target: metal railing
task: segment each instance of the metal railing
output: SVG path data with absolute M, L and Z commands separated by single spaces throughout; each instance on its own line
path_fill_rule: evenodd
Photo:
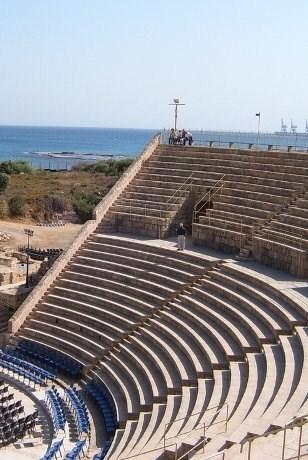
M 245 141 L 210 140 L 200 141 L 194 141 L 194 147 L 201 146 L 213 148 L 220 148 L 242 150 L 253 150 L 264 151 L 272 152 L 270 151 L 295 152 L 301 152 L 308 153 L 308 145 L 296 145 L 292 144 L 284 145 L 272 143 L 261 143 Z
M 193 183 L 193 176 L 194 172 L 191 172 L 191 173 L 181 185 L 177 188 L 173 194 L 166 202 L 167 206 L 167 210 L 168 210 L 168 206 L 178 194 L 182 194 L 180 193 L 185 192 L 191 191 Z
M 224 184 L 223 180 L 227 174 L 223 174 L 219 180 L 211 187 L 211 189 L 206 192 L 198 202 L 194 205 L 193 214 L 193 223 L 196 223 L 198 214 L 204 209 L 208 203 L 210 203 L 212 198 L 223 188 Z M 202 205 L 199 209 L 199 206 L 202 202 Z
M 136 454 L 126 457 L 121 458 L 121 460 L 127 460 L 141 456 L 145 457 L 145 454 L 155 452 L 161 451 L 165 448 L 161 447 L 159 447 L 146 451 L 144 451 L 138 454 Z M 178 447 L 176 443 L 174 443 L 167 446 L 168 448 L 175 447 L 175 459 L 173 460 L 177 460 L 176 455 L 176 454 Z
M 226 449 L 222 451 L 202 458 L 201 460 L 225 460 L 227 449 Z M 180 457 L 175 456 L 175 460 L 182 460 L 186 458 L 189 454 L 194 452 L 194 450 L 198 450 L 197 448 L 201 445 L 203 441 L 199 441 L 201 442 L 195 445 L 194 448 L 188 451 Z
M 226 407 L 226 417 L 218 422 L 209 423 L 207 426 L 205 422 L 200 424 L 197 428 L 193 428 L 193 429 L 186 432 L 182 432 L 181 435 L 182 439 L 184 435 L 190 435 L 194 433 L 203 429 L 204 435 L 205 437 L 205 429 L 209 427 L 213 426 L 219 423 L 224 423 L 225 431 L 227 431 L 228 424 L 229 410 L 228 404 L 227 402 L 220 406 L 216 406 L 206 409 L 205 416 L 211 412 L 210 417 L 214 420 Z M 191 414 L 188 416 L 176 419 L 172 422 L 166 423 L 164 429 L 164 435 L 163 442 L 165 447 L 167 439 L 173 439 L 177 436 L 171 436 L 167 437 L 166 435 L 168 428 L 178 422 L 184 421 L 188 421 L 196 417 L 202 413 L 202 411 Z
M 167 211 L 169 210 L 173 200 L 176 196 L 182 197 L 182 193 L 191 191 L 193 184 L 193 180 L 194 180 L 193 176 L 194 172 L 191 172 L 191 173 L 185 180 L 165 202 L 167 206 L 163 209 L 162 206 L 155 208 L 151 208 L 150 203 L 145 202 L 143 209 L 142 215 L 145 216 L 149 216 L 152 214 L 148 211 L 152 211 L 153 209 L 158 212 L 160 219 L 162 216 L 162 211 Z M 132 217 L 132 205 L 130 202 L 129 206 L 129 210 L 130 220 Z
M 129 460 L 129 459 L 141 456 L 145 456 L 147 453 L 160 451 L 168 449 L 175 448 L 174 455 L 174 460 L 181 460 L 185 458 L 185 456 L 197 449 L 203 442 L 203 449 L 205 445 L 205 433 L 206 427 L 203 426 L 204 424 L 199 428 L 195 429 L 183 434 L 188 434 L 193 433 L 198 430 L 203 429 L 203 437 L 202 441 L 198 442 L 193 448 L 180 457 L 177 456 L 178 449 L 182 442 L 178 440 L 167 445 L 166 444 L 167 439 L 172 439 L 175 437 L 166 438 L 165 434 L 167 427 L 178 421 L 187 420 L 194 416 L 201 414 L 201 411 L 188 417 L 179 418 L 173 422 L 167 423 L 165 424 L 164 431 L 163 446 L 162 446 L 130 456 L 122 458 L 121 460 Z M 229 411 L 227 402 L 212 414 L 212 418 L 216 417 L 225 407 L 226 409 L 226 418 L 216 423 L 224 423 L 225 427 L 225 431 L 227 431 Z M 205 412 L 212 411 L 218 408 L 220 406 L 214 406 Z M 208 459 L 214 459 L 218 454 L 215 455 L 207 458 Z M 215 423 L 210 423 L 207 427 L 215 426 Z M 225 460 L 223 456 L 221 460 Z
M 192 131 L 193 139 L 193 146 L 198 147 L 203 147 L 248 150 L 271 151 L 294 152 L 308 152 L 308 134 L 301 135 L 299 132 L 297 135 L 286 135 L 271 133 L 260 133 L 259 140 L 256 133 L 240 132 L 227 132 L 198 130 L 200 131 Z M 169 131 L 164 128 L 161 132 L 161 144 L 168 144 L 169 138 Z M 190 148 L 186 143 L 185 147 Z
M 243 459 L 247 460 L 251 460 L 252 456 L 252 445 L 255 440 L 265 438 L 271 435 L 277 435 L 277 433 L 283 431 L 283 438 L 281 448 L 280 460 L 288 460 L 286 456 L 287 440 L 287 433 L 295 428 L 299 428 L 299 436 L 297 445 L 294 446 L 294 441 L 292 438 L 292 447 L 296 454 L 292 456 L 292 460 L 299 460 L 303 457 L 307 456 L 306 452 L 301 453 L 301 450 L 304 445 L 302 441 L 303 437 L 303 426 L 307 424 L 308 420 L 308 414 L 304 414 L 296 417 L 287 422 L 284 426 L 280 427 L 274 427 L 271 431 L 267 431 L 260 435 L 252 434 L 246 438 L 245 442 L 240 445 L 242 446 L 248 442 L 248 450 L 247 455 L 243 455 Z M 225 455 L 228 451 L 227 449 L 217 454 L 207 457 L 200 458 L 200 460 L 208 460 L 212 459 L 223 460 L 225 459 Z M 223 455 L 223 457 L 217 458 L 217 455 Z M 258 458 L 260 458 L 260 451 L 258 451 Z M 279 454 L 277 453 L 277 459 Z
M 203 457 L 202 460 L 225 460 L 225 456 L 227 451 L 225 450 L 224 450 L 220 452 L 206 457 Z
M 283 431 L 283 440 L 281 448 L 281 453 L 280 460 L 287 460 L 285 455 L 287 446 L 287 436 L 288 430 L 294 430 L 294 428 L 299 428 L 299 436 L 298 443 L 296 447 L 296 456 L 292 456 L 292 460 L 299 460 L 303 457 L 307 456 L 306 452 L 301 453 L 301 448 L 306 444 L 303 444 L 303 426 L 307 424 L 308 420 L 308 414 L 304 414 L 293 418 L 282 427 L 275 428 L 271 431 L 267 431 L 260 435 L 255 435 L 251 434 L 251 436 L 247 437 L 245 442 L 240 444 L 242 446 L 248 442 L 248 454 L 242 459 L 251 460 L 252 450 L 252 443 L 257 439 L 268 437 L 270 435 L 276 435 L 279 431 Z M 190 450 L 185 452 L 182 456 L 178 457 L 177 452 L 178 452 L 179 442 L 170 443 L 170 445 L 158 447 L 154 449 L 130 456 L 122 458 L 121 460 L 127 460 L 141 456 L 145 456 L 146 453 L 162 451 L 168 448 L 175 448 L 174 455 L 174 460 L 184 460 L 188 455 L 196 450 L 201 446 L 205 447 L 205 438 L 196 443 Z M 200 457 L 200 460 L 225 460 L 228 450 L 229 449 L 224 449 L 223 451 L 212 454 L 205 457 Z
M 279 428 L 273 428 L 272 432 L 267 432 L 260 435 L 252 435 L 248 438 L 246 442 L 249 442 L 248 447 L 247 460 L 251 460 L 252 446 L 253 441 L 257 439 L 266 437 L 269 435 L 276 435 L 279 431 L 283 431 L 283 440 L 281 450 L 281 460 L 287 460 L 285 456 L 286 449 L 287 445 L 287 434 L 288 430 L 292 430 L 295 428 L 299 428 L 300 432 L 299 433 L 299 438 L 298 443 L 296 447 L 296 456 L 292 456 L 292 459 L 296 460 L 300 460 L 302 457 L 307 455 L 307 453 L 301 454 L 301 449 L 303 445 L 302 442 L 302 437 L 303 427 L 308 421 L 308 413 L 294 418 L 287 422 L 283 427 Z M 206 460 L 205 458 L 201 460 Z M 293 445 L 294 451 L 295 449 Z

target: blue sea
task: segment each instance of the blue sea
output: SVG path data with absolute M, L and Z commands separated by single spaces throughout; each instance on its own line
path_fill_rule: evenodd
M 34 166 L 49 169 L 70 169 L 73 165 L 82 161 L 94 161 L 101 158 L 136 157 L 159 130 L 103 128 L 85 128 L 0 126 L 0 161 L 9 160 L 27 160 Z M 286 149 L 288 145 L 292 145 L 299 149 L 308 151 L 308 134 L 289 135 L 261 133 L 258 140 L 256 133 L 239 132 L 205 131 L 192 132 L 196 144 L 207 145 L 209 141 L 214 141 L 216 146 L 232 142 L 237 146 L 247 147 L 247 143 L 259 144 L 259 148 L 266 148 L 267 144 L 279 146 Z M 168 131 L 164 138 L 168 139 Z
M 125 129 L 93 128 L 41 127 L 4 126 L 0 126 L 0 161 L 9 160 L 27 160 L 34 166 L 43 168 L 56 169 L 70 169 L 72 165 L 84 160 L 94 160 L 100 157 L 104 158 L 113 157 L 134 157 L 140 153 L 151 139 L 157 132 L 157 130 Z

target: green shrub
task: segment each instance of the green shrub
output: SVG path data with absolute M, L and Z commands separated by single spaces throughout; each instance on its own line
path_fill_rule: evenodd
M 24 216 L 25 214 L 25 200 L 22 196 L 18 195 L 15 195 L 10 199 L 8 203 L 9 209 L 11 216 Z
M 95 207 L 99 202 L 101 198 L 98 196 L 94 194 L 83 194 L 73 198 L 72 205 L 75 212 L 79 218 L 83 223 L 90 219 L 92 219 L 92 214 Z
M 129 166 L 133 161 L 133 159 L 126 158 L 121 160 L 102 160 L 97 162 L 93 164 L 81 164 L 79 163 L 73 167 L 75 168 L 73 169 L 96 173 L 102 173 L 108 176 L 120 176 Z
M 13 174 L 26 173 L 32 173 L 33 169 L 30 164 L 26 161 L 13 161 L 9 160 L 0 163 L 0 172 L 5 173 L 9 175 Z
M 121 160 L 110 160 L 103 162 L 99 162 L 94 165 L 93 166 L 93 171 L 96 172 L 104 172 L 106 175 L 111 176 L 120 176 L 128 167 L 131 163 L 132 163 L 133 159 L 125 159 Z
M 110 167 L 110 162 L 104 161 L 100 161 L 93 165 L 91 165 L 90 171 L 93 172 L 100 173 L 104 173 L 105 175 L 109 175 Z
M 56 195 L 51 197 L 51 205 L 52 209 L 55 213 L 62 214 L 67 208 L 67 204 L 63 196 L 58 196 Z
M 0 190 L 1 192 L 5 191 L 8 186 L 10 178 L 8 174 L 1 172 L 0 173 Z
M 133 159 L 126 158 L 126 159 L 119 160 L 117 161 L 115 166 L 117 171 L 117 175 L 120 175 L 130 166 L 133 161 Z
M 45 196 L 41 198 L 41 205 L 42 209 L 45 213 L 46 214 L 51 216 L 56 213 L 61 214 L 66 210 L 67 206 L 64 197 L 55 195 L 56 196 Z

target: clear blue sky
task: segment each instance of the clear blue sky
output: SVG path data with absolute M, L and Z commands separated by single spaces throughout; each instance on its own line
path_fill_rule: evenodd
M 289 125 L 291 116 L 302 130 L 308 113 L 308 0 L 176 0 L 0 0 L 0 124 L 129 127 L 152 128 L 169 127 L 172 123 L 172 109 L 167 105 L 176 96 L 188 104 L 180 112 L 179 125 L 188 128 L 246 130 L 254 130 L 256 126 L 255 112 L 261 111 L 262 130 L 280 129 L 280 118 L 284 117 Z

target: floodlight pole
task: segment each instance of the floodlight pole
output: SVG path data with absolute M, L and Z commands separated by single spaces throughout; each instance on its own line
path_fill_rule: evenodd
M 32 237 L 34 233 L 34 231 L 30 229 L 24 229 L 24 232 L 27 236 L 27 252 L 26 265 L 26 282 L 25 287 L 28 288 L 29 286 L 29 257 L 30 241 L 30 237 Z
M 257 136 L 257 145 L 259 145 L 260 129 L 260 121 L 261 113 L 259 112 L 257 113 L 256 114 L 257 119 L 258 117 L 258 121 Z
M 175 107 L 174 118 L 174 128 L 175 132 L 177 128 L 178 109 L 178 106 L 183 106 L 187 104 L 181 103 L 180 104 L 179 99 L 174 99 L 174 102 L 169 104 L 170 105 Z

